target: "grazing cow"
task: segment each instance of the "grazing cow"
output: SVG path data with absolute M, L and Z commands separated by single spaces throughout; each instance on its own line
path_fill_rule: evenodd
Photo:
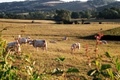
M 20 44 L 25 44 L 29 42 L 30 38 L 28 37 L 24 38 L 19 38 L 18 40 Z
M 21 34 L 20 36 L 19 34 L 17 39 L 20 44 L 25 44 L 29 42 L 30 38 L 31 37 L 21 37 Z
M 80 43 L 75 43 L 71 45 L 71 50 L 72 52 L 76 50 L 74 49 L 80 49 Z
M 21 49 L 20 44 L 18 41 L 13 41 L 15 42 L 9 42 L 7 45 L 6 49 L 7 53 L 10 49 L 10 51 L 15 51 L 17 53 L 21 53 Z
M 38 51 L 38 47 L 40 47 L 44 49 L 42 50 L 47 50 L 47 44 L 46 40 L 31 40 L 29 43 L 33 45 L 33 47 L 37 48 L 37 52 Z
M 65 36 L 65 38 L 64 36 L 62 40 L 68 40 L 68 37 Z

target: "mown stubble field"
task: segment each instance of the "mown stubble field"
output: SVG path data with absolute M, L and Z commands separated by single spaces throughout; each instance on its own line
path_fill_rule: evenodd
M 4 29 L 2 32 L 2 38 L 8 42 L 14 41 L 14 40 L 19 34 L 23 37 L 29 36 L 32 39 L 45 39 L 48 43 L 48 49 L 47 51 L 43 51 L 43 50 L 39 48 L 38 52 L 34 47 L 28 44 L 26 46 L 26 44 L 21 46 L 22 50 L 22 54 L 30 54 L 32 58 L 32 59 L 36 61 L 35 67 L 36 67 L 39 73 L 44 73 L 44 72 L 48 73 L 53 71 L 56 67 L 58 67 L 62 69 L 67 69 L 70 67 L 72 67 L 76 68 L 80 70 L 80 72 L 76 74 L 69 74 L 68 77 L 55 76 L 51 76 L 46 74 L 47 76 L 42 79 L 44 80 L 57 80 L 55 79 L 62 80 L 75 80 L 79 77 L 81 77 L 81 80 L 83 75 L 87 80 L 91 80 L 91 77 L 87 76 L 87 73 L 90 68 L 87 63 L 87 58 L 85 52 L 85 46 L 88 45 L 89 50 L 88 55 L 93 58 L 95 57 L 95 52 L 94 52 L 96 41 L 95 43 L 95 39 L 91 40 L 92 39 L 84 39 L 83 37 L 95 34 L 101 31 L 100 29 L 101 29 L 102 27 L 103 31 L 108 30 L 114 28 L 120 27 L 120 24 L 100 24 L 96 23 L 92 24 L 54 24 L 54 22 L 53 21 L 35 20 L 35 23 L 31 23 L 31 20 L 18 20 L 4 19 L 0 19 L 0 30 Z M 108 52 L 113 56 L 120 58 L 120 41 L 108 41 L 108 44 L 101 44 L 99 45 L 98 54 L 100 54 L 105 59 L 103 55 L 106 52 Z M 80 42 L 81 46 L 80 50 L 76 50 L 75 52 L 71 54 L 71 49 L 70 51 L 71 44 L 76 43 L 76 42 Z M 64 67 L 61 65 L 58 66 L 56 61 L 54 59 L 58 57 L 65 57 L 65 61 L 61 63 L 64 65 Z M 68 40 L 63 40 L 61 39 L 65 36 L 69 37 L 68 38 Z M 54 41 L 57 43 L 52 43 L 49 41 Z

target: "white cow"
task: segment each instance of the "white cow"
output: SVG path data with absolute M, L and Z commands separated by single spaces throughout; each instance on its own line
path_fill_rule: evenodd
M 20 44 L 25 44 L 29 42 L 30 38 L 28 37 L 24 38 L 19 38 L 18 40 Z
M 30 38 L 31 37 L 21 37 L 21 35 L 18 35 L 17 41 L 18 40 L 20 44 L 25 44 L 29 42 Z
M 20 44 L 18 41 L 13 41 L 15 42 L 11 42 L 7 43 L 6 49 L 7 53 L 10 49 L 10 51 L 14 51 L 18 53 L 21 53 L 21 49 Z
M 72 52 L 76 50 L 76 49 L 80 49 L 80 43 L 75 43 L 71 45 L 71 50 Z
M 37 48 L 37 52 L 38 51 L 38 47 L 40 47 L 44 50 L 47 50 L 47 44 L 46 40 L 31 40 L 29 43 L 33 45 L 33 47 Z

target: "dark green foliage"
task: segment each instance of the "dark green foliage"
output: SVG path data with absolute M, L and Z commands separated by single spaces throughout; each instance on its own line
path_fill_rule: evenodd
M 80 11 L 79 14 L 81 17 L 82 18 L 88 18 L 88 19 L 92 17 L 95 17 L 96 11 L 94 10 L 86 10 L 84 11 Z
M 46 19 L 46 13 L 38 12 L 30 12 L 29 15 L 29 19 L 43 19 L 41 20 Z
M 110 54 L 107 52 L 105 52 L 105 55 L 109 58 L 111 58 Z
M 105 54 L 109 61 L 110 59 L 111 63 L 112 64 L 104 63 L 103 65 L 102 60 L 101 58 L 98 63 L 97 59 L 98 60 L 97 58 L 94 62 L 95 64 L 95 68 L 88 71 L 87 75 L 90 76 L 94 77 L 93 78 L 93 80 L 100 80 L 98 79 L 102 80 L 107 78 L 111 80 L 119 80 L 119 73 L 120 67 L 120 63 L 118 59 L 118 58 L 111 57 L 111 56 L 107 51 Z M 100 65 L 98 65 L 99 62 Z
M 33 72 L 32 76 L 33 74 L 33 79 L 36 80 L 41 80 L 39 79 L 39 75 L 36 71 L 34 72 Z
M 70 11 L 66 10 L 56 10 L 55 20 L 58 21 L 70 21 L 71 17 Z
M 99 76 L 100 73 L 99 72 L 97 69 L 93 69 L 89 71 L 88 71 L 87 75 L 90 76 L 95 76 L 93 77 Z
M 110 76 L 107 71 L 103 71 L 105 72 L 101 72 L 101 73 L 104 77 L 109 78 Z
M 101 69 L 101 70 L 105 70 L 111 68 L 112 68 L 110 64 L 102 64 Z
M 109 8 L 106 8 L 99 12 L 98 16 L 99 18 L 112 19 L 119 19 L 120 17 L 120 8 L 118 7 L 113 7 Z
M 115 61 L 116 67 L 116 68 L 119 72 L 120 70 L 120 63 L 118 58 L 117 57 Z
M 57 74 L 62 74 L 63 72 L 64 71 L 58 68 L 55 68 L 52 73 L 52 75 Z
M 80 16 L 79 12 L 72 12 L 71 14 L 71 18 L 76 19 L 80 18 Z
M 72 72 L 76 73 L 80 71 L 76 68 L 67 68 L 69 69 L 65 72 L 69 73 L 73 73 Z
M 63 57 L 59 57 L 54 59 L 57 61 L 64 61 L 66 59 Z

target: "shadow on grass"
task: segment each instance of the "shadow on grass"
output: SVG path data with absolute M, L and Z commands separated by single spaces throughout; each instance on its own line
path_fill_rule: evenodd
M 85 76 L 80 76 L 73 74 L 68 74 L 70 75 L 66 75 L 66 78 L 69 80 L 87 80 Z
M 116 41 L 120 41 L 120 36 L 109 35 L 105 35 L 100 39 L 103 40 Z M 78 37 L 76 38 L 83 39 L 95 40 L 95 39 L 94 35 L 90 35 L 91 36 L 80 37 Z

